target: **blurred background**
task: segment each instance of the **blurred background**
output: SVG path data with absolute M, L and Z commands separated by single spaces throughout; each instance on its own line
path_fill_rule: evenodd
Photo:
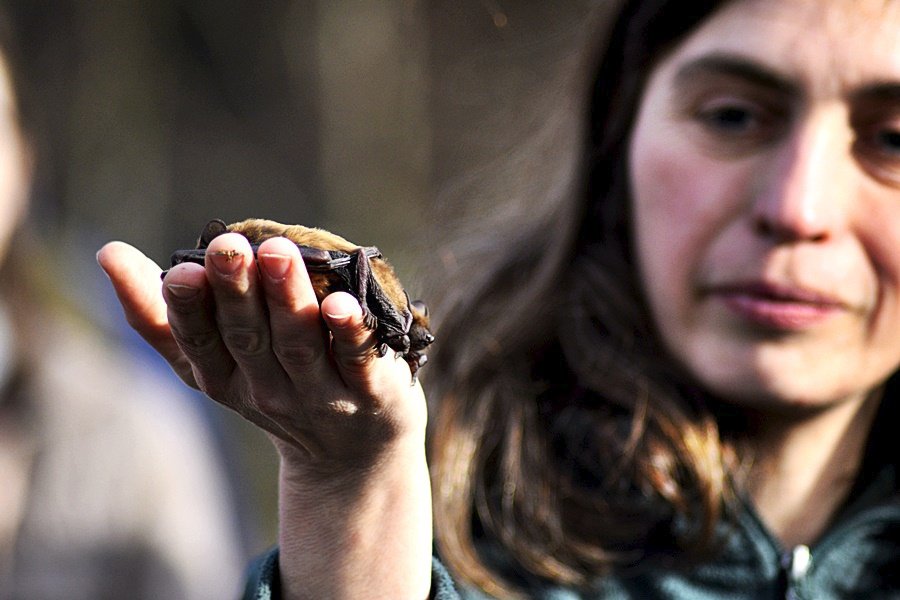
M 380 246 L 414 296 L 423 272 L 439 252 L 432 241 L 460 219 L 497 210 L 495 196 L 470 193 L 484 180 L 503 190 L 493 167 L 516 153 L 516 140 L 542 129 L 545 103 L 563 62 L 572 56 L 574 33 L 596 1 L 490 0 L 221 0 L 173 0 L 96 2 L 92 0 L 13 0 L 21 19 L 33 89 L 29 97 L 41 114 L 43 136 L 33 213 L 38 226 L 58 241 L 72 289 L 100 325 L 145 356 L 148 365 L 165 371 L 127 331 L 107 284 L 92 257 L 105 240 L 120 239 L 138 246 L 163 266 L 173 249 L 192 246 L 203 225 L 212 217 L 232 221 L 252 216 L 325 227 L 361 244 Z M 204 402 L 240 491 L 250 552 L 258 552 L 275 541 L 275 457 L 268 440 L 210 402 Z

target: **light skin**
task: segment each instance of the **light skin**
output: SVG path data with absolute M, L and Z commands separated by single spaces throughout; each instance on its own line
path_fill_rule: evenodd
M 764 518 L 786 543 L 810 542 L 822 533 L 856 468 L 876 402 L 869 394 L 900 362 L 900 278 L 900 173 L 892 135 L 900 110 L 881 84 L 900 81 L 900 62 L 892 64 L 900 22 L 895 2 L 837 1 L 829 4 L 800 0 L 748 0 L 731 3 L 682 43 L 654 71 L 640 109 L 630 153 L 639 264 L 654 317 L 668 347 L 708 388 L 760 417 L 758 460 L 752 492 Z M 112 282 L 130 322 L 186 381 L 270 432 L 282 458 L 280 535 L 282 578 L 286 598 L 428 597 L 431 546 L 430 491 L 424 453 L 425 403 L 403 360 L 375 356 L 357 304 L 347 294 L 334 294 L 317 304 L 296 247 L 284 239 L 267 240 L 260 246 L 258 269 L 245 239 L 229 233 L 212 241 L 210 254 L 235 252 L 236 260 L 180 265 L 170 270 L 160 290 L 158 267 L 131 246 L 113 241 L 97 257 Z
M 359 305 L 348 293 L 331 294 L 319 307 L 296 245 L 281 237 L 261 243 L 256 263 L 247 240 L 238 234 L 224 234 L 209 244 L 207 265 L 184 264 L 174 267 L 159 286 L 160 269 L 133 247 L 116 241 L 103 247 L 97 258 L 113 283 L 130 323 L 173 367 L 183 380 L 268 431 L 281 456 L 279 547 L 284 598 L 427 598 L 430 585 L 431 527 L 430 489 L 424 450 L 426 411 L 421 386 L 412 384 L 408 363 L 389 354 L 378 358 L 372 333 L 364 326 Z
M 11 236 L 23 220 L 27 210 L 33 166 L 33 160 L 31 147 L 21 131 L 15 103 L 14 90 L 5 60 L 0 56 L 0 213 L 3 217 L 0 221 L 0 260 L 5 257 Z
M 31 149 L 21 130 L 15 102 L 15 92 L 5 60 L 0 55 L 0 216 L 0 263 L 6 258 L 11 237 L 24 218 L 27 208 L 32 171 Z M 28 462 L 19 459 L 23 442 L 21 432 L 0 422 L 0 472 L 0 544 L 4 549 L 0 554 L 0 564 L 7 556 L 7 550 L 12 548 L 21 516 L 27 502 Z
M 763 517 L 786 544 L 815 542 L 849 489 L 877 403 L 872 394 L 900 363 L 900 141 L 900 5 L 892 1 L 747 0 L 726 5 L 657 66 L 649 81 L 630 147 L 636 246 L 643 282 L 656 323 L 669 350 L 705 385 L 727 401 L 746 407 L 766 425 L 756 430 L 758 463 L 750 487 Z

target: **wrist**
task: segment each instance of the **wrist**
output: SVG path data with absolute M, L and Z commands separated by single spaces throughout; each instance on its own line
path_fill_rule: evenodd
M 333 598 L 356 597 L 426 598 L 430 587 L 432 532 L 430 484 L 425 456 L 424 435 L 393 440 L 378 459 L 365 468 L 348 470 L 331 478 L 311 477 L 308 463 L 290 452 L 283 453 L 281 468 L 279 540 L 282 578 L 286 598 L 323 597 Z

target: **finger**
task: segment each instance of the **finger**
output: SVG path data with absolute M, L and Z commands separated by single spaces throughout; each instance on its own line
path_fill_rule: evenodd
M 342 379 L 350 387 L 370 394 L 376 379 L 374 371 L 379 354 L 377 350 L 377 341 L 373 331 L 365 326 L 361 308 L 357 300 L 346 292 L 336 292 L 326 297 L 322 302 L 321 313 L 332 335 L 332 355 Z
M 338 384 L 339 380 L 332 371 L 328 354 L 328 334 L 320 315 L 318 301 L 298 248 L 293 242 L 284 238 L 273 238 L 262 243 L 258 251 L 259 271 L 268 309 L 273 351 L 288 375 L 298 385 L 308 386 L 314 382 L 330 386 Z
M 259 411 L 247 394 L 247 383 L 229 349 L 224 342 L 215 314 L 215 307 L 205 268 L 197 264 L 183 263 L 172 268 L 165 278 L 163 287 L 173 334 L 184 354 L 199 388 L 214 400 L 225 406 L 234 410 L 263 429 L 287 441 L 293 440 L 281 427 L 268 416 Z
M 389 351 L 383 356 L 378 352 L 378 341 L 374 332 L 365 326 L 360 305 L 353 296 L 342 292 L 337 292 L 326 297 L 322 303 L 322 314 L 332 334 L 332 353 L 333 359 L 345 384 L 370 402 L 373 409 L 380 412 L 385 410 L 396 415 L 398 410 L 405 415 L 401 421 L 407 422 L 417 414 L 422 419 L 424 403 L 416 407 L 416 398 L 421 397 L 421 388 L 412 378 L 412 374 L 408 364 L 393 352 Z
M 210 243 L 206 253 L 206 274 L 214 297 L 215 309 L 215 318 L 222 340 L 257 397 L 270 397 L 283 387 L 287 378 L 272 350 L 268 311 L 260 287 L 252 250 L 247 239 L 237 233 L 227 233 L 217 237 Z
M 167 317 L 167 309 L 161 289 L 160 277 L 161 269 L 152 261 L 135 248 L 125 243 L 116 241 L 104 245 L 97 254 L 97 261 L 109 278 L 129 324 L 138 333 L 160 354 L 187 383 L 194 385 L 190 368 L 172 334 Z
M 218 401 L 228 404 L 230 399 L 227 397 L 235 364 L 219 333 L 214 314 L 214 304 L 204 268 L 194 263 L 183 263 L 171 268 L 163 282 L 163 296 L 167 306 L 167 316 L 173 336 L 190 366 L 193 378 L 199 388 Z

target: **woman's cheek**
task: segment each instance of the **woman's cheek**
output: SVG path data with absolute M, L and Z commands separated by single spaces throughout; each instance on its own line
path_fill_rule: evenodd
M 683 278 L 690 263 L 698 259 L 695 246 L 703 235 L 701 210 L 704 195 L 700 165 L 683 152 L 683 148 L 677 143 L 665 143 L 665 139 L 654 139 L 647 136 L 636 136 L 632 157 L 632 196 L 634 220 L 634 236 L 641 275 L 652 304 L 657 304 L 656 296 L 674 292 L 677 280 Z M 673 300 L 669 298 L 664 302 L 669 303 Z

